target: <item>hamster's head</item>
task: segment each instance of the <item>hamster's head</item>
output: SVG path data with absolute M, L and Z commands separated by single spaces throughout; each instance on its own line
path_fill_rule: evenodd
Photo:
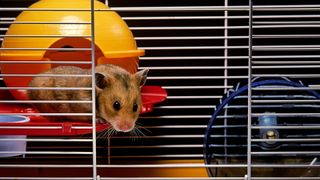
M 128 132 L 134 129 L 137 120 L 141 111 L 142 107 L 142 103 L 140 91 L 140 88 L 145 84 L 147 76 L 148 70 L 143 70 L 133 74 L 128 73 L 127 71 L 121 68 L 108 65 L 103 68 L 96 68 L 96 74 L 95 72 L 96 82 L 96 91 L 97 117 L 103 120 L 102 121 L 110 124 L 116 131 L 123 132 Z

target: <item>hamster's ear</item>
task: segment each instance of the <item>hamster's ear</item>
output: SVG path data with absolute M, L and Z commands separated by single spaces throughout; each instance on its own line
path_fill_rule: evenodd
M 147 75 L 149 71 L 149 69 L 145 69 L 143 70 L 142 70 L 136 73 L 135 76 L 135 77 L 137 81 L 138 86 L 141 87 L 145 84 L 147 79 Z
M 108 83 L 108 78 L 106 78 L 106 76 L 100 73 L 95 73 L 95 80 L 96 88 L 101 90 L 108 86 L 109 82 Z

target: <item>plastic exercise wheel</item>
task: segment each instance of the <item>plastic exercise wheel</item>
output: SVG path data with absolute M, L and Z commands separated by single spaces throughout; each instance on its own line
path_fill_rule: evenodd
M 270 168 L 266 165 L 276 165 L 280 166 L 290 164 L 295 165 L 300 164 L 319 164 L 318 154 L 306 153 L 310 151 L 319 151 L 319 145 L 316 141 L 302 142 L 289 140 L 296 138 L 318 138 L 320 134 L 317 130 L 312 128 L 306 129 L 299 127 L 319 125 L 319 119 L 317 116 L 319 105 L 320 94 L 315 91 L 308 88 L 300 82 L 290 80 L 286 78 L 281 78 L 277 79 L 256 79 L 252 84 L 252 88 L 256 88 L 252 92 L 252 122 L 251 131 L 252 133 L 251 157 L 253 165 L 263 165 L 260 167 L 253 166 L 251 170 L 254 177 L 270 177 L 311 176 L 319 177 L 320 173 L 316 168 L 294 168 L 294 170 L 285 167 L 279 168 Z M 233 89 L 229 90 L 215 110 L 208 124 L 206 131 L 204 145 L 204 156 L 206 164 L 218 166 L 206 168 L 211 177 L 244 177 L 247 172 L 246 166 L 247 164 L 248 143 L 247 132 L 248 128 L 247 119 L 247 97 L 248 85 L 243 85 L 239 84 Z M 281 90 L 281 88 L 286 88 L 290 90 Z

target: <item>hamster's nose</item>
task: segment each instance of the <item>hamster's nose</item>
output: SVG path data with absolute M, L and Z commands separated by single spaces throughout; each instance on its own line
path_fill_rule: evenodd
M 129 132 L 133 129 L 133 125 L 129 123 L 125 123 L 127 122 L 123 123 L 118 123 L 116 127 L 114 128 L 118 131 L 123 132 Z

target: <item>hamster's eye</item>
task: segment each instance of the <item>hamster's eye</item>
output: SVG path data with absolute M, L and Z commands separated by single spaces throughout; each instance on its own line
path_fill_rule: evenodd
M 113 104 L 113 108 L 117 111 L 119 111 L 121 108 L 121 106 L 119 102 L 117 101 L 116 100 Z
M 138 108 L 138 107 L 137 103 L 134 103 L 133 106 L 133 112 L 136 112 Z

